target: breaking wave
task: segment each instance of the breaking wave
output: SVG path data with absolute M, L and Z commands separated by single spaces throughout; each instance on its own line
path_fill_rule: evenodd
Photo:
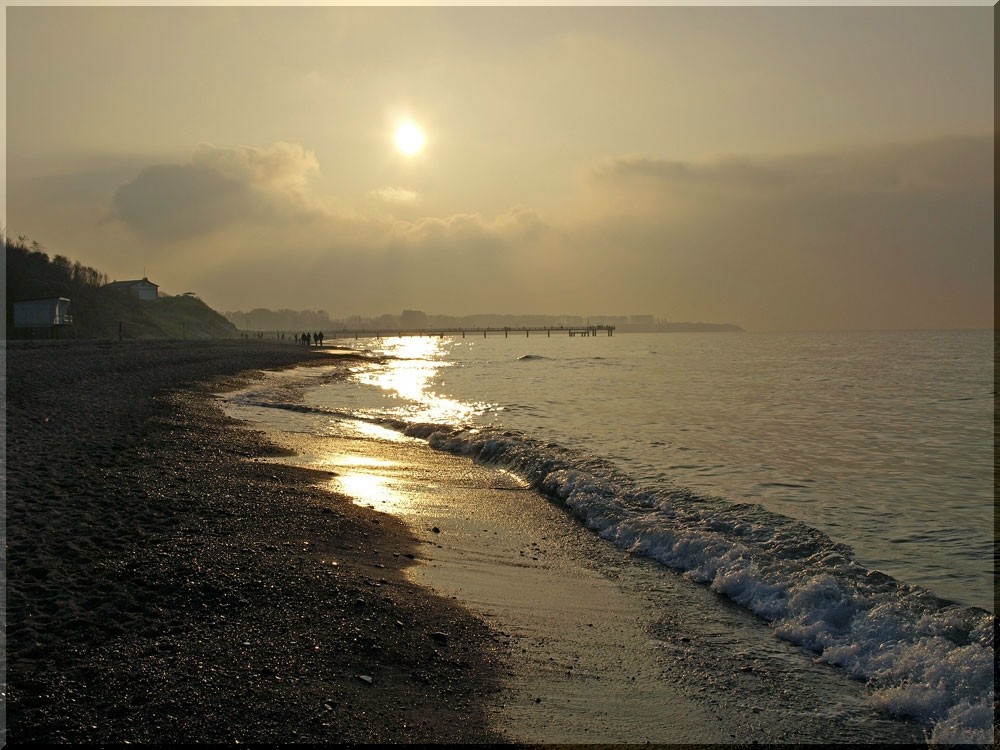
M 425 439 L 431 447 L 514 472 L 603 538 L 628 551 L 656 560 L 738 603 L 770 623 L 776 635 L 816 654 L 817 658 L 869 683 L 872 706 L 893 715 L 915 719 L 932 728 L 932 744 L 992 744 L 994 729 L 994 615 L 979 608 L 959 605 L 857 563 L 852 550 L 811 526 L 750 503 L 733 503 L 681 489 L 640 486 L 605 461 L 577 454 L 554 443 L 542 443 L 517 432 L 492 429 L 459 429 L 429 424 L 411 424 L 403 430 L 406 435 Z

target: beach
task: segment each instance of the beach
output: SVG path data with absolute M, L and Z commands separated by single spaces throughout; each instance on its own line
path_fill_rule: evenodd
M 8 743 L 198 743 L 489 742 L 503 739 L 488 722 L 485 707 L 495 700 L 501 644 L 480 617 L 404 577 L 417 551 L 415 536 L 402 523 L 316 486 L 322 474 L 260 460 L 278 451 L 263 435 L 225 417 L 210 394 L 237 387 L 258 370 L 327 359 L 315 350 L 269 342 L 65 342 L 32 345 L 10 344 L 6 351 L 7 739 Z
M 225 342 L 68 342 L 7 347 L 7 739 L 9 743 L 301 743 L 698 744 L 924 744 L 923 727 L 872 713 L 866 687 L 773 635 L 764 622 L 703 586 L 605 542 L 511 473 L 443 453 L 411 438 L 322 435 L 275 429 L 240 411 L 235 393 L 278 386 L 285 414 L 310 408 L 302 401 L 303 365 L 358 365 L 366 355 L 346 349 L 320 350 L 263 341 Z M 343 368 L 316 368 L 311 382 L 330 382 Z

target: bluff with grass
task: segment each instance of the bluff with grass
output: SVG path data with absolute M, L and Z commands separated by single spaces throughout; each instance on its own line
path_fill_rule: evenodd
M 108 278 L 106 274 L 59 255 L 50 258 L 37 243 L 28 244 L 23 237 L 13 242 L 9 237 L 4 239 L 6 274 L 6 334 L 8 339 L 49 336 L 48 332 L 14 329 L 14 302 L 63 296 L 71 300 L 72 325 L 60 327 L 59 338 L 108 339 L 122 337 L 132 339 L 205 339 L 232 338 L 238 336 L 235 326 L 194 296 L 162 296 L 155 300 L 142 301 L 129 291 L 107 286 Z

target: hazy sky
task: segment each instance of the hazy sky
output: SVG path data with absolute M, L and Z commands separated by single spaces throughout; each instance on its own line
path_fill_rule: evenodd
M 512 313 L 651 314 L 668 319 L 739 323 L 748 329 L 937 328 L 993 325 L 994 8 L 948 7 L 386 7 L 8 7 L 6 11 L 6 229 L 119 279 L 147 276 L 167 293 L 196 292 L 215 309 L 326 309 L 335 317 L 420 309 L 432 314 Z M 423 129 L 424 147 L 410 156 L 396 147 L 394 131 L 406 119 Z

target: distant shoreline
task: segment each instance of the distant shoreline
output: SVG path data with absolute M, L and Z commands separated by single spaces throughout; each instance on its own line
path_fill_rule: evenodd
M 743 328 L 735 324 L 727 323 L 704 323 L 682 322 L 680 323 L 666 323 L 654 325 L 624 325 L 616 326 L 616 333 L 664 333 L 687 332 L 746 332 Z
M 595 324 L 574 326 L 560 325 L 458 326 L 425 326 L 417 327 L 395 326 L 371 326 L 354 328 L 328 327 L 324 333 L 324 341 L 334 341 L 347 339 L 376 338 L 399 336 L 506 336 L 510 334 L 547 335 L 558 334 L 576 336 L 602 336 L 626 333 L 746 333 L 743 328 L 734 324 L 679 323 L 648 326 L 640 326 L 624 324 L 614 325 Z M 240 331 L 241 336 L 261 336 L 268 338 L 298 335 L 283 329 L 249 329 Z

